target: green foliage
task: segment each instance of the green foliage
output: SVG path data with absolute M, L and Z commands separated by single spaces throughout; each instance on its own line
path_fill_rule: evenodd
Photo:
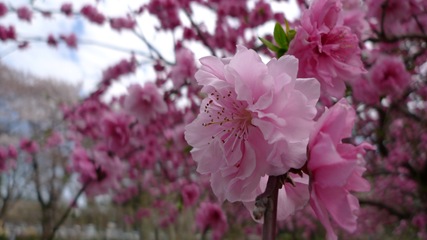
M 289 46 L 291 42 L 295 36 L 296 32 L 294 29 L 290 29 L 288 23 L 285 19 L 286 30 L 282 27 L 280 23 L 276 23 L 274 29 L 273 36 L 277 46 L 273 43 L 264 38 L 259 38 L 264 45 L 270 50 L 276 53 L 276 57 L 279 58 L 285 54 L 289 48 Z

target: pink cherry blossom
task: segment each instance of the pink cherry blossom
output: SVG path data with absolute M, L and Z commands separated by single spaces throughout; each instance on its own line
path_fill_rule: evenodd
M 73 151 L 71 159 L 72 159 L 72 164 L 71 169 L 76 172 L 80 174 L 80 180 L 84 183 L 89 180 L 97 178 L 96 177 L 96 170 L 94 165 L 92 161 L 90 160 L 88 155 L 85 149 L 81 147 L 76 147 Z
M 141 124 L 146 124 L 148 123 L 159 114 L 166 113 L 168 109 L 167 106 L 154 83 L 148 82 L 143 87 L 137 84 L 130 85 L 128 88 L 129 95 L 125 97 L 124 103 L 124 107 L 126 111 L 133 115 L 137 117 L 137 118 Z
M 248 17 L 249 19 L 248 21 L 249 25 L 254 26 L 258 26 L 263 24 L 273 18 L 273 13 L 271 7 L 271 5 L 267 2 L 262 1 L 258 1 L 255 5 L 254 9 L 250 12 Z M 283 19 L 284 18 L 280 19 L 283 20 Z
M 116 18 L 110 18 L 110 24 L 111 28 L 116 30 L 120 32 L 123 29 L 133 29 L 136 25 L 136 21 L 133 19 L 129 17 L 120 17 Z
M 91 153 L 93 154 L 88 154 L 83 148 L 79 147 L 74 150 L 72 158 L 72 169 L 80 174 L 79 181 L 83 184 L 88 184 L 86 188 L 86 192 L 89 196 L 93 196 L 105 193 L 113 189 L 118 189 L 120 180 L 125 169 L 123 164 L 118 157 L 106 152 L 103 148 L 98 148 Z
M 194 60 L 194 55 L 192 51 L 186 48 L 180 48 L 176 53 L 176 65 L 173 66 L 170 75 L 171 78 L 175 87 L 178 88 L 182 85 L 188 81 L 192 79 L 196 71 L 196 66 Z
M 49 46 L 56 47 L 58 43 L 58 41 L 51 33 L 47 38 L 47 40 L 46 41 Z
M 366 76 L 361 76 L 360 78 L 356 78 L 349 82 L 351 83 L 352 89 L 353 97 L 357 100 L 364 103 L 373 105 L 379 103 L 380 99 L 380 94 L 375 86 L 370 79 Z
M 343 25 L 343 16 L 341 7 L 341 3 L 337 0 L 314 0 L 308 10 L 304 12 L 301 21 L 301 26 L 296 29 L 297 33 L 294 39 L 290 44 L 288 54 L 293 55 L 299 59 L 300 70 L 297 77 L 314 77 L 320 81 L 323 94 L 339 98 L 344 95 L 345 85 L 344 81 L 356 76 L 365 71 L 360 56 L 360 50 L 357 36 L 353 33 L 349 27 Z
M 200 190 L 197 184 L 193 183 L 189 184 L 187 184 L 183 186 L 181 192 L 183 200 L 184 205 L 185 207 L 189 207 L 193 205 L 197 202 L 198 199 L 200 194 Z
M 376 91 L 382 96 L 389 95 L 396 97 L 401 96 L 409 85 L 411 81 L 411 76 L 406 70 L 406 68 L 402 60 L 397 57 L 387 56 L 381 56 L 377 61 L 371 69 L 369 73 L 370 80 L 375 87 Z
M 8 151 L 8 149 L 2 146 L 0 146 L 0 173 L 7 170 Z
M 14 40 L 16 39 L 16 32 L 14 26 L 9 25 L 11 26 L 6 27 L 2 25 L 0 25 L 0 39 L 1 41 Z
M 93 153 L 93 161 L 95 168 L 96 177 L 95 181 L 90 184 L 86 190 L 86 193 L 91 196 L 102 194 L 120 187 L 119 182 L 125 169 L 124 165 L 117 156 L 113 156 L 105 151 L 101 150 L 95 150 Z
M 9 158 L 16 159 L 18 155 L 18 153 L 16 147 L 12 145 L 9 145 L 8 148 L 8 154 Z
M 365 39 L 368 37 L 369 29 L 369 25 L 367 21 L 366 20 L 365 12 L 363 9 L 359 8 L 354 8 L 356 9 L 347 10 L 343 11 L 343 25 L 349 27 L 354 34 L 356 34 L 359 39 Z
M 64 34 L 60 35 L 60 39 L 62 39 L 67 46 L 72 49 L 76 49 L 77 47 L 77 38 L 75 34 L 74 33 L 70 33 L 72 34 L 66 35 Z
M 200 114 L 192 123 L 186 126 L 185 136 L 187 141 L 193 148 L 191 152 L 194 160 L 198 163 L 197 171 L 202 174 L 210 174 L 213 191 L 220 200 L 239 201 L 254 201 L 261 177 L 265 175 L 280 175 L 285 173 L 291 168 L 299 168 L 304 165 L 309 132 L 314 123 L 313 119 L 316 114 L 315 106 L 319 96 L 319 83 L 314 79 L 296 79 L 298 68 L 298 60 L 292 56 L 285 56 L 279 59 L 272 59 L 268 64 L 264 64 L 256 52 L 239 46 L 236 55 L 229 59 L 221 59 L 214 57 L 206 57 L 201 59 L 202 66 L 195 76 L 199 84 L 203 86 L 202 91 L 207 97 L 202 101 Z
M 425 14 L 422 4 L 417 0 L 409 0 L 405 1 L 395 0 L 366 0 L 367 10 L 367 14 L 368 19 L 371 23 L 371 27 L 376 31 L 380 32 L 382 27 L 384 31 L 384 34 L 389 35 L 387 36 L 404 34 L 408 32 L 416 32 L 420 31 L 419 26 L 420 23 L 418 18 L 414 18 L 413 15 L 416 15 L 420 16 Z M 412 14 L 407 14 L 409 12 Z M 383 22 L 380 24 L 378 23 Z
M 1 17 L 5 16 L 8 11 L 8 9 L 6 5 L 2 2 L 0 2 L 0 17 Z
M 22 138 L 24 139 L 21 139 L 20 146 L 21 150 L 22 150 L 28 153 L 28 154 L 32 154 L 36 153 L 39 149 L 39 148 L 38 144 L 34 141 L 30 140 L 26 138 Z
M 151 2 L 144 7 L 150 12 L 150 13 L 158 18 L 160 22 L 162 30 L 163 29 L 165 29 L 172 30 L 181 25 L 181 21 L 179 17 L 178 11 L 180 7 L 179 5 L 180 5 L 178 1 L 168 0 L 154 0 L 150 1 Z
M 309 157 L 307 167 L 310 177 L 310 204 L 319 220 L 325 226 L 327 233 L 327 240 L 338 239 L 331 226 L 330 219 L 334 220 L 338 225 L 347 231 L 352 232 L 356 231 L 357 219 L 357 213 L 359 209 L 358 199 L 354 196 L 350 194 L 350 191 L 368 191 L 370 188 L 369 183 L 361 176 L 365 169 L 362 165 L 361 155 L 365 154 L 365 149 L 371 149 L 371 145 L 365 143 L 357 146 L 351 144 L 343 143 L 342 139 L 350 137 L 355 118 L 355 112 L 351 106 L 343 99 L 342 99 L 322 115 L 316 124 L 314 129 L 310 136 L 309 149 Z
M 72 14 L 72 3 L 63 3 L 61 6 L 60 11 L 67 16 L 71 16 Z
M 81 10 L 80 13 L 90 21 L 97 24 L 101 25 L 103 24 L 105 20 L 105 16 L 97 10 L 97 8 L 91 5 L 87 4 L 88 5 L 84 5 Z
M 31 10 L 27 7 L 25 6 L 21 6 L 23 7 L 20 7 L 16 10 L 18 18 L 24 21 L 31 22 L 32 14 Z
M 63 139 L 60 133 L 55 131 L 51 133 L 51 134 L 46 141 L 46 146 L 49 147 L 54 147 L 59 145 L 62 144 L 63 140 Z
M 225 215 L 221 208 L 218 204 L 209 202 L 202 202 L 196 212 L 196 226 L 204 235 L 206 231 L 211 230 L 212 232 L 212 239 L 217 240 L 222 239 L 223 234 L 227 231 L 228 227 L 227 220 Z
M 111 113 L 105 115 L 102 119 L 101 124 L 108 149 L 118 152 L 126 146 L 129 141 L 130 135 L 129 127 L 130 123 L 129 119 L 126 115 L 120 114 L 115 114 Z

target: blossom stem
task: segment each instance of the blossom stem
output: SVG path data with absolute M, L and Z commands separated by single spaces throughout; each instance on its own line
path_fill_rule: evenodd
M 278 191 L 280 187 L 280 176 L 269 176 L 265 192 L 258 196 L 256 200 L 256 206 L 265 209 L 264 213 L 263 236 L 263 240 L 275 240 L 276 231 L 277 211 Z

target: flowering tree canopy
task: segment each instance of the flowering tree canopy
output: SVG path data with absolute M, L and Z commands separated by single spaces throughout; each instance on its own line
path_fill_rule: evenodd
M 120 17 L 103 15 L 101 2 L 84 4 L 79 8 L 65 2 L 57 10 L 45 9 L 32 5 L 21 6 L 0 2 L 0 19 L 12 14 L 25 23 L 34 23 L 34 16 L 80 18 L 96 26 L 107 26 L 120 34 L 126 32 L 134 35 L 141 41 L 142 49 L 115 48 L 130 55 L 104 70 L 97 87 L 76 104 L 60 105 L 67 128 L 59 137 L 73 146 L 69 162 L 69 171 L 77 176 L 83 193 L 91 197 L 104 194 L 112 195 L 116 203 L 123 204 L 142 199 L 125 221 L 138 225 L 149 218 L 157 230 L 179 225 L 179 219 L 190 213 L 194 226 L 186 230 L 202 238 L 210 235 L 212 239 L 237 238 L 235 234 L 263 235 L 263 239 L 273 239 L 277 236 L 296 236 L 303 239 L 322 234 L 328 239 L 365 237 L 374 234 L 378 238 L 392 234 L 423 239 L 427 237 L 427 213 L 426 114 L 427 4 L 420 0 L 331 0 L 295 1 L 301 16 L 295 20 L 287 17 L 278 1 L 180 0 L 150 0 Z M 43 42 L 53 47 L 63 44 L 79 52 L 79 46 L 92 43 L 74 33 L 53 33 L 46 36 L 27 37 L 10 24 L 0 23 L 0 41 L 23 51 L 36 42 Z M 166 54 L 147 39 L 139 19 L 147 14 L 157 20 L 156 30 L 170 34 L 173 52 Z M 146 63 L 155 74 L 149 79 L 127 86 L 127 94 L 105 100 L 114 83 L 136 72 Z M 17 154 L 3 146 L 0 150 L 0 171 L 5 172 L 9 170 L 6 163 Z M 195 18 L 199 9 L 215 14 L 213 29 Z M 41 151 L 31 139 L 23 139 L 18 149 L 30 155 Z M 197 48 L 203 48 L 209 55 L 196 60 Z M 45 238 L 52 239 L 61 224 L 57 224 Z M 271 27 L 271 34 L 262 34 L 266 27 Z

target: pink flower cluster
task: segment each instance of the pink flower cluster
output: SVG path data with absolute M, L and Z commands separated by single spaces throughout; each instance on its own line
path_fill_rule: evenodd
M 181 25 L 181 22 L 179 18 L 178 11 L 180 6 L 179 5 L 179 1 L 169 0 L 152 0 L 151 2 L 144 7 L 152 14 L 156 16 L 159 20 L 161 25 L 161 29 L 168 29 L 172 30 Z
M 0 39 L 1 41 L 14 40 L 16 39 L 16 34 L 14 26 L 4 27 L 6 26 L 0 25 Z
M 77 47 L 77 38 L 75 34 L 73 33 L 67 35 L 66 34 L 62 34 L 60 35 L 60 39 L 62 39 L 67 46 L 72 49 L 76 49 Z M 49 39 L 48 38 L 48 42 L 49 44 Z M 53 46 L 53 42 L 51 42 Z M 52 40 L 51 38 L 50 40 Z
M 15 162 L 18 155 L 16 148 L 12 145 L 8 145 L 10 146 L 0 146 L 0 173 L 8 171 L 12 166 L 16 165 Z
M 143 87 L 138 84 L 134 84 L 128 87 L 129 94 L 125 97 L 123 106 L 126 111 L 132 115 L 136 116 L 139 122 L 144 125 L 148 124 L 153 118 L 160 114 L 166 113 L 168 109 L 166 104 L 158 91 L 158 89 L 154 83 L 148 82 Z
M 73 12 L 72 5 L 71 3 L 63 3 L 61 6 L 60 11 L 67 16 L 71 16 Z
M 337 0 L 318 0 L 313 2 L 309 9 L 302 14 L 301 21 L 301 26 L 296 28 L 297 33 L 294 39 L 289 46 L 288 54 L 293 55 L 299 59 L 300 70 L 298 74 L 299 77 L 314 77 L 321 82 L 322 92 L 324 95 L 339 98 L 343 97 L 345 88 L 344 80 L 350 80 L 364 72 L 364 68 L 360 55 L 359 41 L 357 36 L 351 32 L 351 29 L 343 24 L 343 18 L 341 2 Z
M 193 52 L 186 48 L 181 48 L 176 51 L 176 65 L 173 66 L 171 71 L 170 73 L 170 77 L 172 80 L 175 87 L 178 88 L 182 86 L 182 85 L 186 83 L 190 83 L 196 71 L 196 67 L 194 59 L 194 55 Z
M 404 34 L 408 32 L 416 33 L 420 33 L 424 31 L 421 26 L 427 24 L 427 19 L 423 16 L 426 13 L 427 5 L 424 1 L 412 0 L 403 1 L 395 0 L 370 0 L 366 1 L 367 7 L 367 17 L 373 29 L 378 32 L 384 31 L 384 34 L 388 35 L 388 36 Z M 419 17 L 412 17 L 417 16 Z
M 0 2 L 0 17 L 1 17 L 5 16 L 8 11 L 8 9 L 6 5 L 7 4 L 5 4 L 2 2 Z
M 196 213 L 196 225 L 202 233 L 202 234 L 206 234 L 207 231 L 210 230 L 212 231 L 212 239 L 217 240 L 222 239 L 223 234 L 225 233 L 228 227 L 226 217 L 220 206 L 218 204 L 209 202 L 202 202 L 200 206 Z
M 295 57 L 287 55 L 264 64 L 255 52 L 239 46 L 236 54 L 230 58 L 205 57 L 201 59 L 202 66 L 195 76 L 206 97 L 202 101 L 199 114 L 195 120 L 186 127 L 185 138 L 193 148 L 191 152 L 199 173 L 210 176 L 211 188 L 220 201 L 242 201 L 251 212 L 253 209 L 255 198 L 265 190 L 268 176 L 280 176 L 286 174 L 288 179 L 292 184 L 286 183 L 279 191 L 278 211 L 277 215 L 279 220 L 283 220 L 296 211 L 302 209 L 308 201 L 315 213 L 327 230 L 327 239 L 337 239 L 330 225 L 330 218 L 347 231 L 354 232 L 356 225 L 357 211 L 359 207 L 357 199 L 349 191 L 369 191 L 369 183 L 360 176 L 364 171 L 362 155 L 371 147 L 367 143 L 356 146 L 341 141 L 350 137 L 355 118 L 355 111 L 345 100 L 341 100 L 323 113 L 318 120 L 314 121 L 317 112 L 316 107 L 320 93 L 320 85 L 314 78 L 307 79 L 297 78 L 298 68 L 298 61 Z
M 370 104 L 378 104 L 383 97 L 389 97 L 392 99 L 397 99 L 403 95 L 412 81 L 411 74 L 407 71 L 405 66 L 401 59 L 397 57 L 384 55 L 379 57 L 378 58 L 364 78 L 352 81 L 351 80 L 352 87 L 353 85 L 354 97 L 358 100 Z
M 23 7 L 20 7 L 16 10 L 18 18 L 25 21 L 30 22 L 31 22 L 32 14 L 31 10 L 27 7 L 25 6 L 21 6 Z
M 28 153 L 28 154 L 32 154 L 36 153 L 39 149 L 39 147 L 37 143 L 36 142 L 26 138 L 22 138 L 20 144 L 20 149 Z
M 88 154 L 82 147 L 76 147 L 73 152 L 72 159 L 72 170 L 80 174 L 80 180 L 83 184 L 87 185 L 85 190 L 88 195 L 92 196 L 108 192 L 112 189 L 117 189 L 119 186 L 119 179 L 121 179 L 124 169 L 125 171 L 124 165 L 117 156 L 110 155 L 102 149 L 93 150 L 92 154 Z
M 299 169 L 304 165 L 307 144 L 310 131 L 314 123 L 313 119 L 316 113 L 315 105 L 319 97 L 319 83 L 314 79 L 297 79 L 298 60 L 291 56 L 286 56 L 277 60 L 273 59 L 266 65 L 254 51 L 240 47 L 235 56 L 230 59 L 221 59 L 214 57 L 206 57 L 201 59 L 202 67 L 196 74 L 196 79 L 203 87 L 201 91 L 208 96 L 201 102 L 201 112 L 195 120 L 186 127 L 185 137 L 188 143 L 193 146 L 192 155 L 194 159 L 198 164 L 197 171 L 203 174 L 210 174 L 213 191 L 221 201 L 226 199 L 232 202 L 237 201 L 250 201 L 255 199 L 256 193 L 261 177 L 265 175 L 282 175 L 292 168 Z
M 369 191 L 370 187 L 368 182 L 362 177 L 362 173 L 366 170 L 363 166 L 363 159 L 361 158 L 365 153 L 365 149 L 372 149 L 372 146 L 368 144 L 362 144 L 358 146 L 342 142 L 342 140 L 350 137 L 355 118 L 355 111 L 343 98 L 331 108 L 325 111 L 317 122 L 311 134 L 308 149 L 308 160 L 307 167 L 310 178 L 310 204 L 316 215 L 327 230 L 327 238 L 330 240 L 337 238 L 330 224 L 330 219 L 332 219 L 342 228 L 350 232 L 355 232 L 357 224 L 356 220 L 359 207 L 358 199 L 349 193 L 351 191 L 364 192 Z
M 110 18 L 110 24 L 111 28 L 117 30 L 117 31 L 121 31 L 123 29 L 132 29 L 136 26 L 136 22 L 134 19 L 127 17 L 126 18 L 122 17 L 118 17 L 116 18 Z
M 86 5 L 84 6 L 83 6 L 80 12 L 84 16 L 90 21 L 97 24 L 101 25 L 103 24 L 105 20 L 105 16 L 97 10 L 97 8 L 91 5 Z

